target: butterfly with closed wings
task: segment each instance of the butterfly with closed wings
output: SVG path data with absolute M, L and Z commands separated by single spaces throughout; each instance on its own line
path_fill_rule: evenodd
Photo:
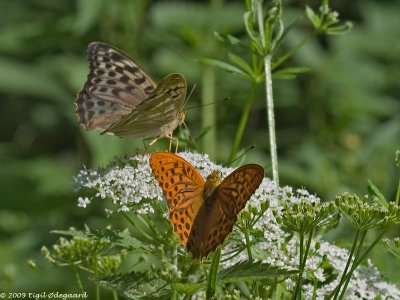
M 116 135 L 120 137 L 128 137 L 148 139 L 152 139 L 149 145 L 153 144 L 160 138 L 165 137 L 177 141 L 172 135 L 177 126 L 184 122 L 187 87 L 186 79 L 183 75 L 176 73 L 168 75 L 162 79 L 157 86 L 150 77 L 135 61 L 122 51 L 108 44 L 99 42 L 94 42 L 88 45 L 87 52 L 90 70 L 87 80 L 83 88 L 79 91 L 76 101 L 76 113 L 80 123 L 88 130 L 99 129 L 104 133 Z

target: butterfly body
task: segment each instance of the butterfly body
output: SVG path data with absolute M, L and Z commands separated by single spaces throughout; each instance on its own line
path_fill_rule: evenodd
M 223 243 L 227 235 L 231 232 L 236 221 L 238 213 L 242 210 L 263 179 L 264 172 L 261 166 L 253 164 L 242 166 L 222 180 L 219 171 L 214 171 L 204 180 L 197 170 L 185 160 L 174 154 L 167 152 L 155 152 L 150 159 L 150 165 L 167 201 L 170 219 L 181 244 L 186 245 L 188 250 L 196 258 L 204 258 L 219 245 Z
M 107 134 L 116 135 L 120 137 L 149 138 L 157 139 L 163 137 L 172 138 L 172 134 L 178 125 L 184 121 L 185 114 L 184 109 L 186 101 L 187 85 L 185 77 L 181 74 L 175 73 L 165 76 L 158 85 L 144 71 L 135 61 L 122 51 L 110 45 L 98 42 L 93 42 L 88 47 L 88 58 L 90 70 L 86 83 L 77 96 L 76 103 L 76 113 L 80 122 L 87 130 L 98 129 Z

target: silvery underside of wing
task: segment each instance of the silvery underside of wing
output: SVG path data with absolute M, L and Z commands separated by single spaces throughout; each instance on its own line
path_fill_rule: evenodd
M 79 123 L 83 125 L 86 129 L 99 129 L 104 130 L 117 121 L 123 116 L 131 112 L 137 106 L 150 96 L 155 88 L 155 83 L 143 70 L 139 65 L 126 54 L 110 45 L 103 43 L 95 42 L 88 46 L 87 52 L 90 71 L 84 86 L 78 93 L 76 101 L 76 113 L 79 119 Z
M 152 94 L 144 101 L 128 114 L 121 117 L 121 119 L 106 129 L 104 133 L 114 134 L 121 137 L 152 138 L 158 138 L 171 135 L 174 130 L 180 123 L 179 115 L 183 112 L 186 98 L 187 87 L 185 78 L 180 74 L 175 73 L 167 76 L 163 79 Z

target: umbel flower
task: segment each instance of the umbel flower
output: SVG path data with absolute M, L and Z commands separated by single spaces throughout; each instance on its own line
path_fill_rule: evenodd
M 240 246 L 244 244 L 251 244 L 252 259 L 256 259 L 270 264 L 277 267 L 298 268 L 298 238 L 288 233 L 285 226 L 281 226 L 279 221 L 283 215 L 286 220 L 296 220 L 294 215 L 292 219 L 287 215 L 288 207 L 307 207 L 314 208 L 312 216 L 318 219 L 318 205 L 323 208 L 320 213 L 328 215 L 333 209 L 325 204 L 316 196 L 310 194 L 306 189 L 294 189 L 288 186 L 282 187 L 278 186 L 268 178 L 264 178 L 258 189 L 248 202 L 246 207 L 240 214 L 236 225 L 224 244 L 222 252 L 228 259 L 221 259 L 221 267 L 224 268 L 249 259 L 249 252 Z M 149 154 L 133 156 L 123 161 L 116 161 L 106 168 L 97 170 L 84 168 L 74 179 L 76 190 L 92 190 L 93 197 L 78 197 L 78 207 L 87 207 L 92 201 L 102 199 L 109 201 L 113 204 L 106 209 L 107 214 L 132 211 L 137 214 L 150 216 L 155 212 L 154 207 L 164 201 L 161 190 L 151 171 L 149 164 Z M 324 299 L 337 285 L 349 254 L 347 250 L 321 240 L 313 240 L 310 245 L 309 256 L 306 262 L 303 276 L 307 279 L 302 286 L 303 294 L 306 299 L 311 298 L 315 289 L 316 299 Z M 373 299 L 378 296 L 384 299 L 400 299 L 400 291 L 395 285 L 385 282 L 382 276 L 369 260 L 367 265 L 357 268 L 347 289 L 346 299 Z M 217 166 L 207 155 L 193 152 L 183 152 L 178 154 L 189 162 L 205 177 L 210 174 L 212 170 L 220 169 L 223 179 L 235 169 Z M 285 283 L 288 289 L 292 289 L 296 283 L 291 279 L 287 279 Z M 165 207 L 164 215 L 167 216 Z M 321 225 L 317 221 L 316 226 Z

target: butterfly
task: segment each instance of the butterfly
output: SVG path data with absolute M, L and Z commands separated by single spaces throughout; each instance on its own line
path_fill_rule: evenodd
M 226 237 L 232 230 L 238 215 L 262 182 L 264 175 L 264 169 L 258 164 L 248 164 L 238 168 L 221 181 L 220 171 L 215 170 L 204 180 L 200 173 L 188 162 L 174 153 L 166 152 L 156 152 L 151 155 L 149 162 L 151 169 L 161 188 L 166 199 L 170 220 L 181 244 L 185 245 L 194 258 L 201 259 L 216 249 L 216 247 L 223 243 Z
M 186 103 L 187 84 L 184 76 L 177 73 L 170 74 L 163 78 L 157 86 L 150 77 L 135 61 L 122 51 L 108 44 L 99 42 L 94 42 L 88 45 L 87 53 L 90 71 L 84 86 L 78 93 L 76 101 L 76 112 L 79 122 L 87 130 L 100 129 L 104 133 L 116 135 L 120 137 L 128 137 L 148 139 L 152 139 L 149 146 L 155 143 L 159 138 L 168 137 L 172 143 L 173 138 L 172 134 L 178 125 L 184 122 L 185 114 L 184 108 Z

